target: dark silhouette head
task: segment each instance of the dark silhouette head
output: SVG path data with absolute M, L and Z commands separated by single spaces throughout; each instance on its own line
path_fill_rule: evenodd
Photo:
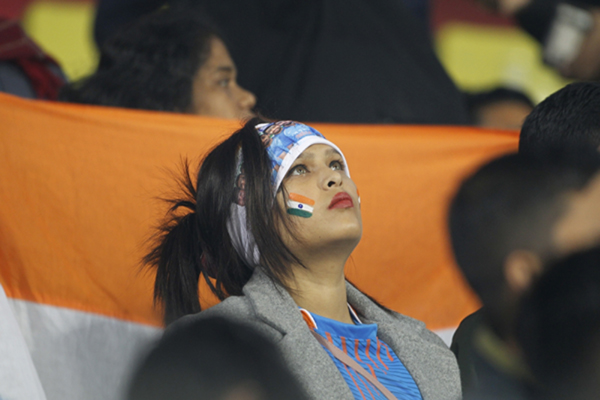
M 588 399 L 597 397 L 600 383 L 600 246 L 583 252 L 574 254 L 550 266 L 547 271 L 523 298 L 518 318 L 518 327 L 517 336 L 525 358 L 538 382 L 542 385 L 546 399 Z
M 535 107 L 524 123 L 520 134 L 519 150 L 521 154 L 532 156 L 543 156 L 547 153 L 567 147 L 584 148 L 597 150 L 600 145 L 600 83 L 594 82 L 578 82 L 569 85 L 551 95 Z
M 128 400 L 201 400 L 302 400 L 306 398 L 300 385 L 290 371 L 274 344 L 252 327 L 217 317 L 213 317 L 184 323 L 179 329 L 169 332 L 165 336 L 140 364 L 131 381 Z
M 500 336 L 512 335 L 513 321 L 518 299 L 548 262 L 558 256 L 583 247 L 600 239 L 600 203 L 593 203 L 599 200 L 600 188 L 600 165 L 596 152 L 588 160 L 579 159 L 577 155 L 544 161 L 536 160 L 515 154 L 503 156 L 486 164 L 463 182 L 451 203 L 449 215 L 449 224 L 452 246 L 457 263 L 468 282 L 483 302 L 489 322 Z M 582 224 L 582 219 L 590 224 Z

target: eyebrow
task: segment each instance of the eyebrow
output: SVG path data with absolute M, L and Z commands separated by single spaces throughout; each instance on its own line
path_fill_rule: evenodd
M 235 67 L 231 66 L 220 66 L 218 67 L 217 67 L 215 72 L 233 72 L 235 71 Z

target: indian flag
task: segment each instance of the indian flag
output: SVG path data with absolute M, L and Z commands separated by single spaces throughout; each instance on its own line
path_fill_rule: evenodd
M 290 193 L 287 203 L 288 208 L 287 209 L 288 214 L 289 214 L 305 218 L 310 218 L 313 212 L 313 208 L 315 201 L 307 197 L 294 193 Z

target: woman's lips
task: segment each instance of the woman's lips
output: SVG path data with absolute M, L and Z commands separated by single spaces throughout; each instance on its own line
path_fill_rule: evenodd
M 345 208 L 349 208 L 353 207 L 353 201 L 350 195 L 344 192 L 340 192 L 335 195 L 332 200 L 328 208 L 329 209 Z

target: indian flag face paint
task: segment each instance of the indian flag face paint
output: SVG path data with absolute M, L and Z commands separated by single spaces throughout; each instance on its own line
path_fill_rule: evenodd
M 307 197 L 294 193 L 289 193 L 289 197 L 287 203 L 287 212 L 288 214 L 305 218 L 310 218 L 313 213 L 313 208 L 315 201 Z

